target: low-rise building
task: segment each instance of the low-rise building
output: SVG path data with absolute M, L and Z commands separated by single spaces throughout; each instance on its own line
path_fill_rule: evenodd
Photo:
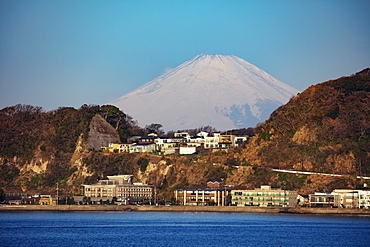
M 188 132 L 176 132 L 172 135 L 175 137 L 179 137 L 187 139 L 191 137 L 190 136 Z
M 247 137 L 246 136 L 242 136 L 238 137 L 239 136 L 235 137 L 235 146 L 237 147 L 239 146 L 243 143 L 247 141 Z
M 212 189 L 208 188 L 210 189 L 179 189 L 175 190 L 175 197 L 176 201 L 183 205 L 199 206 L 199 205 L 203 206 L 208 205 L 223 206 L 225 205 L 226 197 L 230 192 L 229 188 L 228 190 L 221 189 Z
M 230 189 L 223 186 L 221 182 L 215 180 L 213 181 L 207 181 L 207 188 L 203 189 L 179 189 L 175 190 L 175 197 L 176 201 L 182 205 L 199 206 L 223 206 L 227 205 L 227 197 L 230 193 Z
M 359 191 L 359 208 L 366 209 L 370 209 L 370 191 Z
M 359 208 L 359 192 L 363 190 L 340 189 L 334 189 L 331 194 L 338 196 L 338 201 L 337 199 L 335 205 L 336 207 L 347 208 Z
M 39 204 L 42 205 L 57 205 L 57 198 L 54 198 L 50 195 L 40 195 L 39 198 Z
M 120 153 L 129 152 L 131 146 L 135 144 L 131 143 L 110 143 L 109 142 L 108 147 L 101 147 L 101 148 L 103 152 L 114 153 Z
M 328 207 L 349 208 L 361 208 L 370 209 L 370 191 L 364 190 L 342 189 L 335 189 L 330 193 L 316 193 L 312 195 L 309 195 L 309 207 Z
M 204 148 L 209 149 L 216 149 L 220 148 L 219 143 L 220 137 L 220 133 L 213 133 L 213 136 L 209 136 L 208 133 L 205 134 L 201 132 L 203 137 L 204 137 Z
M 195 154 L 196 152 L 196 146 L 194 146 L 188 145 L 184 146 L 183 145 L 179 147 L 179 154 L 182 155 L 186 155 Z
M 274 189 L 270 186 L 264 185 L 260 187 L 262 188 L 257 188 L 253 190 L 231 190 L 231 200 L 233 205 L 240 206 L 259 206 L 264 207 L 270 206 L 293 207 L 297 205 L 297 191 L 291 191 L 279 189 Z
M 235 135 L 220 135 L 219 138 L 219 148 L 227 149 L 231 148 L 235 148 Z
M 138 144 L 135 144 L 131 146 L 130 145 L 129 152 L 132 153 L 149 153 L 157 151 L 156 146 L 154 143 L 142 143 Z
M 312 207 L 334 207 L 336 203 L 334 202 L 338 201 L 338 196 L 336 195 L 325 193 L 317 193 L 309 195 L 309 206 Z
M 192 148 L 180 150 L 180 146 L 195 147 L 199 149 L 204 149 L 216 151 L 220 149 L 228 149 L 237 147 L 241 143 L 245 141 L 247 137 L 238 137 L 234 135 L 222 135 L 219 133 L 214 133 L 210 135 L 206 132 L 200 132 L 195 136 L 191 136 L 186 132 L 181 132 L 175 133 L 173 137 L 159 137 L 153 133 L 146 136 L 136 136 L 128 139 L 128 143 L 109 143 L 108 147 L 101 147 L 101 150 L 106 153 L 121 153 L 125 152 L 134 153 L 142 153 L 159 152 L 160 154 L 169 155 L 177 153 L 184 153 L 188 154 Z M 195 153 L 196 151 L 191 152 Z
M 149 185 L 145 185 L 141 183 L 131 183 L 131 177 L 134 175 L 117 175 L 115 176 L 107 176 L 109 180 L 99 180 L 99 182 L 95 184 L 89 185 L 84 185 L 84 196 L 90 198 L 91 202 L 107 201 L 107 200 L 111 201 L 115 198 L 119 204 L 120 203 L 125 204 L 140 203 L 144 201 L 151 201 L 153 198 L 153 186 Z

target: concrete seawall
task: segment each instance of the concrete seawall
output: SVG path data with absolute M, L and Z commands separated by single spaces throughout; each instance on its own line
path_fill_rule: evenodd
M 0 211 L 141 211 L 176 212 L 229 212 L 252 213 L 282 214 L 304 214 L 327 215 L 361 216 L 370 216 L 370 210 L 358 209 L 326 208 L 293 208 L 271 207 L 244 207 L 228 206 L 224 207 L 216 206 L 139 206 L 131 205 L 127 206 L 121 205 L 0 205 Z

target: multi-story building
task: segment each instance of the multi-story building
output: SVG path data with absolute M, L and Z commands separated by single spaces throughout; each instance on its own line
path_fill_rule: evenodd
M 179 143 L 175 142 L 170 138 L 158 137 L 159 138 L 155 139 L 156 151 L 164 155 L 169 155 L 173 154 L 178 153 L 179 147 Z
M 57 205 L 57 199 L 59 198 L 56 198 L 50 195 L 40 195 L 39 198 L 39 204 L 42 205 Z
M 204 148 L 209 149 L 216 149 L 220 147 L 219 144 L 220 137 L 220 133 L 213 133 L 213 136 L 208 136 L 208 133 L 204 132 L 206 133 L 202 133 L 202 135 L 204 138 Z
M 176 201 L 183 205 L 197 206 L 198 205 L 204 206 L 207 205 L 223 206 L 227 205 L 227 197 L 230 193 L 231 190 L 223 186 L 221 186 L 221 182 L 217 181 L 209 181 L 207 184 L 207 188 L 203 189 L 178 189 L 174 191 Z
M 226 195 L 231 192 L 228 188 L 228 190 L 218 189 L 179 189 L 175 190 L 175 197 L 176 201 L 180 203 L 182 205 L 192 205 L 190 206 L 203 205 L 201 206 L 208 205 L 223 206 L 225 205 Z
M 359 191 L 359 208 L 368 209 L 370 209 L 370 191 Z
M 219 138 L 219 148 L 226 148 L 226 149 L 230 148 L 234 148 L 235 146 L 235 135 L 220 135 Z
M 101 147 L 102 151 L 105 152 L 114 153 L 118 153 L 129 152 L 131 146 L 135 144 L 132 143 L 109 143 L 108 147 Z
M 202 148 L 210 150 L 228 149 L 237 147 L 241 143 L 245 141 L 247 137 L 238 137 L 234 135 L 222 135 L 219 133 L 214 133 L 210 135 L 206 132 L 200 132 L 195 136 L 191 136 L 186 132 L 181 132 L 177 133 L 174 133 L 174 136 L 170 138 L 159 137 L 155 134 L 150 134 L 147 136 L 137 136 L 128 139 L 129 143 L 109 143 L 108 147 L 101 147 L 101 151 L 108 153 L 121 153 L 125 152 L 134 153 L 142 153 L 159 152 L 165 155 L 168 155 L 180 152 L 179 147 L 182 146 L 189 146 L 198 148 Z M 191 152 L 195 154 L 195 151 Z
M 117 175 L 115 176 L 107 176 L 109 180 L 101 180 L 97 183 L 92 185 L 84 185 L 84 195 L 89 198 L 93 202 L 105 201 L 109 200 L 112 201 L 115 197 L 118 202 L 123 204 L 140 203 L 147 200 L 151 201 L 153 198 L 153 186 L 149 185 L 145 185 L 141 183 L 131 183 L 131 177 L 134 175 Z
M 334 207 L 336 203 L 334 202 L 338 201 L 338 196 L 336 195 L 325 193 L 317 193 L 309 195 L 309 206 L 312 207 Z
M 343 189 L 334 189 L 330 194 L 326 193 L 316 193 L 312 195 L 309 195 L 309 207 L 328 207 L 351 208 L 361 208 L 370 209 L 370 191 L 363 190 Z
M 338 199 L 335 204 L 336 207 L 347 208 L 370 208 L 370 191 L 362 190 L 341 189 L 334 189 L 331 194 L 339 196 L 338 197 Z
M 264 185 L 257 189 L 251 190 L 231 190 L 231 200 L 233 205 L 240 206 L 262 206 L 260 207 L 269 206 L 295 207 L 297 204 L 297 191 L 290 191 L 279 189 L 273 189 L 269 186 Z
M 140 144 L 135 144 L 131 146 L 130 145 L 129 152 L 132 153 L 149 153 L 157 151 L 157 145 L 156 147 L 155 143 L 138 143 Z

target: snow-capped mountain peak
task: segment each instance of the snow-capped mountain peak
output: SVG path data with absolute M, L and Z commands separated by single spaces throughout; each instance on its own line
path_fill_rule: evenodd
M 132 116 L 142 126 L 153 123 L 161 123 L 165 130 L 175 130 L 195 128 L 208 125 L 220 130 L 249 127 L 253 127 L 259 122 L 266 120 L 271 112 L 281 105 L 286 103 L 292 96 L 297 94 L 298 90 L 276 79 L 262 70 L 244 60 L 233 55 L 199 55 L 171 70 L 131 92 L 112 102 L 124 112 Z

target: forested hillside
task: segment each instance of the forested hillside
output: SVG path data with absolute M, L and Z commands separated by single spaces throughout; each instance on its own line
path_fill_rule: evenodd
M 369 68 L 355 75 L 325 82 L 310 87 L 273 112 L 268 120 L 257 127 L 257 135 L 249 144 L 244 151 L 243 157 L 246 162 L 260 167 L 319 172 L 347 175 L 347 177 L 336 179 L 332 177 L 319 177 L 295 176 L 296 182 L 296 188 L 310 191 L 314 189 L 330 189 L 334 187 L 347 187 L 362 186 L 363 181 L 349 181 L 356 176 L 370 176 L 370 85 Z M 287 174 L 279 174 L 279 179 L 286 175 Z
M 370 175 L 370 98 L 370 83 L 369 76 L 356 75 L 349 77 L 345 77 L 312 86 L 294 98 L 290 102 L 274 111 L 266 122 L 258 127 L 258 138 L 256 142 L 260 148 L 258 156 L 262 165 L 276 168 L 315 171 L 319 172 L 365 176 Z
M 118 133 L 121 140 L 125 141 L 127 137 L 132 136 L 138 128 L 129 116 L 127 116 L 114 106 L 89 106 L 85 105 L 78 109 L 67 107 L 61 107 L 56 110 L 48 112 L 43 112 L 41 108 L 28 105 L 18 105 L 5 108 L 0 111 L 0 162 L 1 167 L 0 172 L 0 186 L 6 189 L 19 190 L 23 190 L 36 189 L 40 187 L 47 188 L 68 179 L 77 169 L 71 161 L 79 143 L 86 145 L 90 132 L 90 123 L 94 116 L 98 114 L 113 126 Z M 86 151 L 86 148 L 80 148 L 80 153 Z
M 329 191 L 335 188 L 362 188 L 365 181 L 355 177 L 360 176 L 370 176 L 370 85 L 369 68 L 355 75 L 325 82 L 310 87 L 273 112 L 268 120 L 255 128 L 255 136 L 248 139 L 244 147 L 233 150 L 215 152 L 208 155 L 178 156 L 159 156 L 152 154 L 104 154 L 88 147 L 93 139 L 100 140 L 98 135 L 116 135 L 124 143 L 129 136 L 145 134 L 145 130 L 138 127 L 134 120 L 113 106 L 89 106 L 85 105 L 78 109 L 64 107 L 46 113 L 39 107 L 24 105 L 18 105 L 0 110 L 0 185 L 6 192 L 53 193 L 58 182 L 61 194 L 80 194 L 80 184 L 93 183 L 109 175 L 126 174 L 134 174 L 134 182 L 142 182 L 156 185 L 163 197 L 170 198 L 174 189 L 206 186 L 207 180 L 224 179 L 229 185 L 243 185 L 249 188 L 254 188 L 266 184 L 287 189 L 293 189 L 305 194 L 317 191 Z M 280 173 L 271 170 L 272 168 L 340 174 L 344 177 L 336 177 L 316 175 L 303 175 Z

